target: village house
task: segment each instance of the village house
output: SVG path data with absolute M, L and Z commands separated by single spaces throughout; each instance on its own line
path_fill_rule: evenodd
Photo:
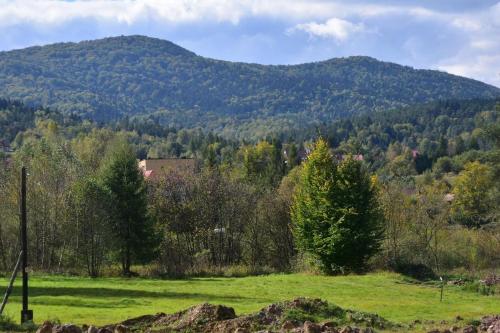
M 170 158 L 168 159 L 148 159 L 139 161 L 138 164 L 139 169 L 143 172 L 143 174 L 146 179 L 154 179 L 160 176 L 169 172 L 186 173 L 194 173 L 198 169 L 198 165 L 197 160 L 188 158 L 184 159 L 174 158 Z

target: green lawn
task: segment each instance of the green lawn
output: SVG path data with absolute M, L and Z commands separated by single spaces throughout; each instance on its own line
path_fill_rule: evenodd
M 238 314 L 253 312 L 271 303 L 300 296 L 312 297 L 325 299 L 342 307 L 377 313 L 389 320 L 405 323 L 418 319 L 423 320 L 451 320 L 459 315 L 467 319 L 476 318 L 487 314 L 500 313 L 500 296 L 482 296 L 474 293 L 462 291 L 457 287 L 446 286 L 444 301 L 439 302 L 439 288 L 405 283 L 400 275 L 388 273 L 378 273 L 361 276 L 352 276 L 330 277 L 298 274 L 235 278 L 198 278 L 183 280 L 173 280 L 106 278 L 99 279 L 53 276 L 42 276 L 32 277 L 30 281 L 31 307 L 34 311 L 35 319 L 38 323 L 46 319 L 58 319 L 64 322 L 102 324 L 116 322 L 132 317 L 160 312 L 174 312 L 202 302 L 218 303 L 234 307 Z M 20 281 L 18 278 L 14 293 L 6 310 L 7 314 L 18 321 L 20 309 Z M 0 286 L 2 290 L 7 283 L 7 279 L 0 279 Z

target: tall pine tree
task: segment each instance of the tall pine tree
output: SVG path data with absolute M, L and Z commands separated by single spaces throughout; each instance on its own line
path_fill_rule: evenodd
M 122 263 L 122 271 L 125 276 L 131 275 L 131 265 L 135 262 L 143 263 L 150 259 L 154 248 L 154 237 L 152 221 L 148 216 L 147 207 L 147 195 L 145 183 L 142 173 L 138 168 L 137 160 L 130 145 L 124 140 L 119 140 L 112 145 L 101 175 L 103 185 L 109 189 L 112 195 L 113 203 L 116 209 L 116 217 L 112 220 L 115 237 L 115 247 Z

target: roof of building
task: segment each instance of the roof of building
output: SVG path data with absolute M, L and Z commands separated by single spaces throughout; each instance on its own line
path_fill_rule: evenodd
M 151 178 L 159 176 L 162 174 L 173 171 L 184 173 L 191 173 L 195 171 L 197 167 L 197 161 L 194 159 L 171 158 L 167 159 L 148 159 L 139 161 L 138 166 L 143 172 L 145 178 Z

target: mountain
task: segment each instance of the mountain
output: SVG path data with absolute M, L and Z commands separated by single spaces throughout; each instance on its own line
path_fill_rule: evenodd
M 201 57 L 168 41 L 140 36 L 123 36 L 76 43 L 61 43 L 0 53 L 0 97 L 20 100 L 26 103 L 52 107 L 64 112 L 101 121 L 113 120 L 125 116 L 147 117 L 172 126 L 203 126 L 210 129 L 233 132 L 240 128 L 259 126 L 270 130 L 273 126 L 295 128 L 307 124 L 323 122 L 352 114 L 399 107 L 413 104 L 445 99 L 489 98 L 500 96 L 500 89 L 474 80 L 437 71 L 416 69 L 361 56 L 331 59 L 326 61 L 296 65 L 265 65 L 229 62 Z

